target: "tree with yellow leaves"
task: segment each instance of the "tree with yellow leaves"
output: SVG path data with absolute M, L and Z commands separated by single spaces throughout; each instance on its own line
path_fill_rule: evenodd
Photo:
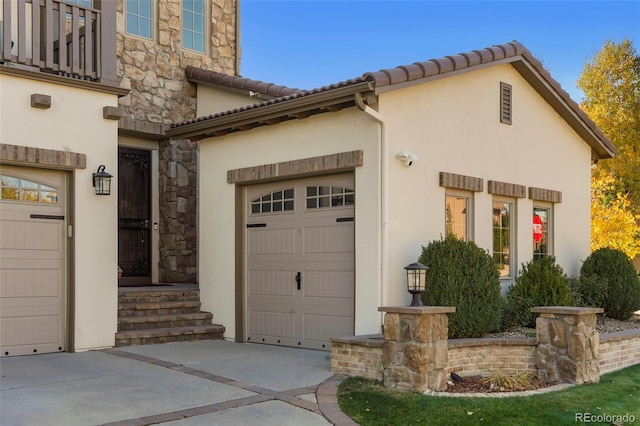
M 634 214 L 631 210 L 631 204 L 628 198 L 628 194 L 624 194 L 616 190 L 616 180 L 611 176 L 592 178 L 591 201 L 592 226 L 591 239 L 591 250 L 594 251 L 600 248 L 608 247 L 622 251 L 631 259 L 640 254 L 640 215 Z
M 640 220 L 640 58 L 630 39 L 625 39 L 621 42 L 606 41 L 601 49 L 585 66 L 578 82 L 578 86 L 585 94 L 581 107 L 604 133 L 618 147 L 615 158 L 600 161 L 593 170 L 592 183 L 592 250 L 606 246 L 620 249 L 632 258 L 640 253 L 640 234 L 638 224 Z

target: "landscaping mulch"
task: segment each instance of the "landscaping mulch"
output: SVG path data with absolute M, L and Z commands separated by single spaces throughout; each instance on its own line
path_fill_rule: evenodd
M 478 376 L 471 376 L 467 377 L 464 377 L 464 381 L 449 381 L 445 392 L 450 393 L 491 393 L 516 392 L 539 389 L 549 387 L 556 383 L 547 382 L 535 377 L 529 379 L 524 383 L 518 383 L 515 387 L 509 388 L 498 386 L 485 382 L 486 377 Z

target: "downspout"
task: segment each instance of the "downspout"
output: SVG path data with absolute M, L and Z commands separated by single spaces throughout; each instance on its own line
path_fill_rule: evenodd
M 355 94 L 355 102 L 357 107 L 378 122 L 380 127 L 380 150 L 381 154 L 380 167 L 381 178 L 380 189 L 380 200 L 381 204 L 380 213 L 381 251 L 381 264 L 380 268 L 381 278 L 381 290 L 380 298 L 381 306 L 387 306 L 388 272 L 388 225 L 387 227 L 388 209 L 387 197 L 388 189 L 388 160 L 386 138 L 386 125 L 382 114 L 365 104 L 362 94 L 363 93 L 359 92 Z M 380 313 L 380 321 L 383 326 L 383 317 Z

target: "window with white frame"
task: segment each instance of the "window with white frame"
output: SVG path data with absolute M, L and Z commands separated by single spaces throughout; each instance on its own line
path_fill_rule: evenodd
M 534 260 L 540 258 L 553 254 L 551 239 L 552 219 L 552 210 L 551 206 L 538 205 L 533 207 L 533 256 Z
M 126 32 L 129 34 L 149 39 L 152 39 L 152 0 L 126 0 Z
M 205 0 L 183 0 L 182 5 L 182 46 L 187 49 L 205 53 Z
M 451 235 L 457 238 L 465 241 L 472 240 L 472 214 L 473 210 L 472 203 L 472 193 L 464 192 L 448 192 L 445 196 L 445 230 L 447 236 Z
M 515 255 L 514 251 L 515 247 L 515 201 L 510 199 L 494 199 L 492 205 L 493 209 L 492 214 L 493 247 L 492 254 L 495 263 L 500 273 L 500 278 L 514 278 L 513 273 L 515 269 L 513 266 Z

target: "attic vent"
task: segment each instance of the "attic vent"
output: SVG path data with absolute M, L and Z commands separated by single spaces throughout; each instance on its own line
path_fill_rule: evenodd
M 500 84 L 500 122 L 507 124 L 512 124 L 512 85 L 502 82 Z

